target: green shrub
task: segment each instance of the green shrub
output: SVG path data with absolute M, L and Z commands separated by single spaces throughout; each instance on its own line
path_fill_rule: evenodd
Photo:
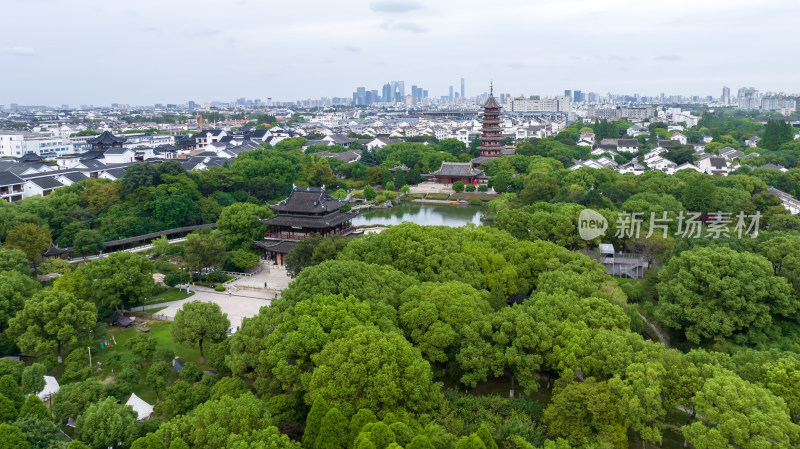
M 175 264 L 170 262 L 167 258 L 163 257 L 159 257 L 159 258 L 155 260 L 154 265 L 156 270 L 164 274 L 167 274 L 178 270 L 178 266 Z
M 452 187 L 455 192 L 462 192 L 464 189 L 464 185 L 462 182 L 458 181 L 457 181 L 452 184 Z
M 72 268 L 69 262 L 62 259 L 48 258 L 41 263 L 38 268 L 38 273 L 43 274 L 49 274 L 53 273 L 64 274 L 70 272 Z
M 214 288 L 215 291 L 219 292 L 223 292 L 227 289 L 226 288 L 223 284 L 217 284 Z
M 476 186 L 472 184 L 470 184 L 465 186 L 465 190 L 468 192 L 475 192 L 476 188 Z
M 488 186 L 486 185 L 479 185 L 477 188 L 478 191 L 481 192 L 487 192 L 488 190 Z

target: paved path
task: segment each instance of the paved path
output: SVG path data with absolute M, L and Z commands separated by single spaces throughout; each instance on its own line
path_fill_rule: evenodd
M 249 295 L 255 294 L 259 297 L 264 297 L 275 298 L 279 297 L 281 292 L 287 288 L 292 279 L 288 275 L 285 268 L 281 266 L 262 264 L 261 270 L 253 276 L 239 278 L 227 285 L 232 289 L 234 294 Z
M 157 315 L 162 315 L 169 319 L 174 319 L 175 314 L 185 303 L 196 300 L 217 303 L 228 317 L 234 330 L 240 326 L 243 317 L 252 317 L 259 313 L 261 307 L 269 306 L 272 299 L 280 297 L 280 293 L 287 288 L 291 280 L 283 267 L 268 266 L 264 265 L 259 273 L 249 277 L 243 277 L 229 284 L 227 292 L 218 292 L 210 288 L 192 285 L 191 290 L 195 293 L 188 298 L 181 300 L 148 305 L 144 307 L 144 311 L 167 306 L 165 310 L 159 311 Z M 263 288 L 266 282 L 267 288 Z
M 182 305 L 188 302 L 195 301 L 212 302 L 218 304 L 224 313 L 227 313 L 232 327 L 235 329 L 241 325 L 242 318 L 255 316 L 263 306 L 269 306 L 271 301 L 267 299 L 266 294 L 262 291 L 259 296 L 254 292 L 240 293 L 217 292 L 212 289 L 193 285 L 192 290 L 196 293 L 188 298 L 182 300 L 145 306 L 145 310 L 155 308 L 167 306 L 167 308 L 157 313 L 163 315 L 169 319 L 174 319 L 175 315 Z

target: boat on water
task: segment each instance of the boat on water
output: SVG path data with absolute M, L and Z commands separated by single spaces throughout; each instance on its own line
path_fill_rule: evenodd
M 453 205 L 467 205 L 470 203 L 466 200 L 458 200 L 456 201 L 450 201 L 450 204 Z

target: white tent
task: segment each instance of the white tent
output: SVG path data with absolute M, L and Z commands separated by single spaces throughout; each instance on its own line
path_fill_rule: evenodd
M 43 401 L 46 401 L 54 394 L 59 391 L 60 387 L 55 377 L 46 375 L 44 376 L 45 382 L 45 388 L 36 395 Z
M 142 421 L 148 419 L 152 414 L 154 409 L 153 406 L 147 403 L 132 392 L 130 399 L 125 404 L 131 406 L 138 416 L 138 421 Z

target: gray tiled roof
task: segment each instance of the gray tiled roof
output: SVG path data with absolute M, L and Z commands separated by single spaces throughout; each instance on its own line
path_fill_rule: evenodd
M 27 180 L 35 184 L 44 190 L 53 189 L 63 186 L 63 184 L 52 177 L 43 177 L 39 178 L 34 178 Z
M 320 213 L 329 212 L 337 210 L 347 203 L 336 199 L 328 195 L 323 188 L 313 187 L 295 187 L 287 198 L 279 203 L 274 205 L 269 205 L 270 209 L 280 212 L 289 212 Z
M 473 168 L 471 163 L 442 162 L 441 168 L 431 174 L 441 176 L 477 176 L 483 172 Z
M 25 182 L 21 178 L 10 172 L 6 171 L 4 172 L 0 172 L 0 186 L 5 186 L 18 184 L 22 184 Z

